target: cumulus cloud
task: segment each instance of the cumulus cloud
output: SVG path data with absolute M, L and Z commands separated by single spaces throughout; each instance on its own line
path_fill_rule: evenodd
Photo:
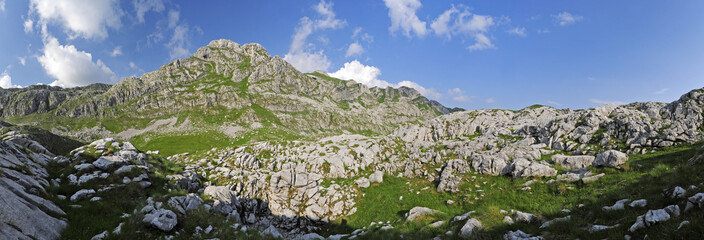
M 165 10 L 165 6 L 162 0 L 133 0 L 133 4 L 138 22 L 143 23 L 145 22 L 144 17 L 147 12 L 152 11 L 157 12 L 161 12 Z
M 341 69 L 329 75 L 333 77 L 346 80 L 353 80 L 370 87 L 378 87 L 380 88 L 393 87 L 397 88 L 402 86 L 412 88 L 416 90 L 423 95 L 430 98 L 437 99 L 441 98 L 443 96 L 433 89 L 426 88 L 414 82 L 408 81 L 403 81 L 396 84 L 391 83 L 377 78 L 381 75 L 381 71 L 377 67 L 365 65 L 356 60 L 345 63 Z
M 23 24 L 24 30 L 25 33 L 29 33 L 33 32 L 34 21 L 33 20 L 28 18 L 28 19 L 25 20 Z
M 465 96 L 463 91 L 459 88 L 452 88 L 454 89 L 449 89 L 447 92 L 450 97 L 451 95 L 452 100 L 459 102 L 469 102 L 471 101 L 471 97 L 467 96 Z
M 5 88 L 3 89 L 12 88 L 21 88 L 21 86 L 12 84 L 11 79 L 11 77 L 8 72 L 9 67 L 5 69 L 1 75 L 0 73 L 0 88 Z
M 110 54 L 110 56 L 114 57 L 119 56 L 123 54 L 122 49 L 122 47 L 120 46 L 118 46 L 113 49 L 113 50 Z
M 416 14 L 416 12 L 422 5 L 419 0 L 384 0 L 386 6 L 389 10 L 388 15 L 391 21 L 391 25 L 388 30 L 393 34 L 398 31 L 401 31 L 404 36 L 411 38 L 412 33 L 419 37 L 424 37 L 427 33 L 426 22 L 420 20 Z
M 169 55 L 171 59 L 174 59 L 188 56 L 190 52 L 188 49 L 190 45 L 189 34 L 191 33 L 191 29 L 189 25 L 185 22 L 180 20 L 180 12 L 173 9 L 169 11 L 167 19 L 167 29 L 172 32 L 171 38 L 169 40 L 165 45 L 169 50 Z M 159 32 L 154 36 L 158 36 L 157 41 L 162 39 L 163 35 Z M 151 39 L 154 34 L 147 37 Z
M 527 32 L 525 27 L 515 27 L 508 30 L 507 33 L 520 36 L 523 37 L 527 36 Z
M 0 0 L 0 10 L 1 12 L 5 12 L 5 8 L 6 0 Z
M 316 31 L 328 29 L 337 29 L 342 27 L 347 23 L 343 20 L 337 19 L 332 7 L 333 3 L 322 0 L 313 8 L 321 18 L 314 20 L 307 17 L 301 18 L 293 36 L 289 51 L 284 56 L 284 60 L 292 64 L 297 69 L 302 72 L 311 72 L 317 70 L 327 71 L 331 63 L 322 50 L 316 50 L 314 45 L 307 42 L 308 37 Z
M 18 60 L 21 65 L 24 66 L 26 65 L 26 57 L 18 57 Z
M 579 21 L 583 19 L 583 17 L 582 16 L 574 15 L 568 12 L 562 12 L 552 16 L 557 21 L 559 25 L 564 26 L 572 24 Z
M 90 1 L 74 0 L 57 1 L 55 0 L 31 0 L 30 7 L 30 12 L 39 14 L 39 21 L 43 24 L 53 22 L 60 23 L 70 38 L 82 37 L 88 39 L 103 39 L 108 36 L 107 29 L 110 28 L 118 29 L 121 25 L 121 17 L 123 14 L 118 0 L 94 0 Z M 25 22 L 25 31 L 27 28 Z
M 589 99 L 590 102 L 598 104 L 607 105 L 623 105 L 627 103 L 620 101 L 612 101 L 597 99 Z
M 45 38 L 44 48 L 42 56 L 37 57 L 39 62 L 45 70 L 47 74 L 56 80 L 49 85 L 55 86 L 68 87 L 83 86 L 98 82 L 107 83 L 116 82 L 119 78 L 100 60 L 93 61 L 92 55 L 86 52 L 77 50 L 75 46 L 71 45 L 61 45 L 56 38 L 49 36 Z
M 431 22 L 431 28 L 436 35 L 445 37 L 449 39 L 456 35 L 468 35 L 474 39 L 474 43 L 466 48 L 471 51 L 495 48 L 489 36 L 486 36 L 492 27 L 502 22 L 501 18 L 497 19 L 491 16 L 485 15 L 472 14 L 467 7 L 461 6 L 459 8 L 453 5 L 452 7 L 444 12 Z
M 350 44 L 346 52 L 345 57 L 349 57 L 361 55 L 364 51 L 364 49 L 361 44 L 358 43 L 360 42 L 355 42 L 351 44 Z

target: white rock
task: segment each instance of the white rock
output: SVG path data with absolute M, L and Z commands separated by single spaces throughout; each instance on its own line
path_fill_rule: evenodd
M 553 224 L 557 222 L 569 221 L 571 218 L 571 216 L 565 216 L 567 217 L 557 218 L 556 218 L 552 220 L 544 222 L 539 228 L 541 229 L 546 228 Z
M 92 237 L 91 240 L 101 240 L 106 238 L 108 234 L 108 231 L 105 231 Z
M 645 207 L 647 204 L 647 200 L 645 199 L 639 199 L 634 201 L 629 204 L 630 207 Z
M 621 210 L 625 209 L 625 204 L 630 201 L 632 201 L 629 199 L 621 199 L 623 200 L 618 200 L 614 205 L 610 206 L 606 206 L 602 208 L 605 211 L 610 211 Z
M 169 210 L 163 209 L 157 209 L 149 213 L 144 216 L 143 222 L 155 227 L 165 232 L 169 232 L 176 226 L 178 222 L 177 217 L 175 213 Z
M 439 213 L 439 211 L 424 207 L 413 207 L 406 215 L 406 221 L 414 221 L 418 218 L 425 215 L 430 215 L 434 214 Z
M 89 198 L 94 194 L 96 193 L 95 190 L 91 189 L 83 189 L 78 191 L 73 195 L 70 198 L 71 201 L 74 202 Z
M 473 218 L 472 218 L 468 220 L 467 221 L 460 230 L 460 231 L 459 235 L 464 238 L 466 238 L 470 237 L 475 230 L 478 230 L 482 228 L 482 224 L 477 219 Z

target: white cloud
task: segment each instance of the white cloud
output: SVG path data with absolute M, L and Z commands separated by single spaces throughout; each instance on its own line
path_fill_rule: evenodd
M 5 8 L 6 0 L 0 0 L 0 11 L 5 12 Z
M 550 30 L 546 29 L 538 29 L 537 32 L 539 34 L 545 34 L 550 33 Z
M 488 98 L 487 100 L 486 98 L 486 103 L 492 104 L 490 103 L 495 103 L 495 99 L 493 98 Z
M 337 19 L 332 8 L 332 4 L 322 0 L 313 8 L 322 18 L 313 20 L 307 17 L 302 17 L 299 21 L 299 23 L 295 30 L 290 48 L 287 54 L 284 55 L 284 60 L 292 64 L 297 69 L 302 72 L 311 72 L 317 70 L 327 71 L 331 63 L 322 50 L 316 50 L 314 45 L 307 42 L 308 37 L 315 31 L 329 29 L 337 29 L 342 27 L 347 23 L 343 20 Z
M 625 102 L 617 101 L 610 101 L 598 99 L 589 99 L 590 102 L 598 104 L 609 105 L 622 105 L 626 104 Z
M 452 88 L 454 89 L 450 89 L 447 91 L 448 95 L 452 97 L 452 100 L 459 102 L 470 102 L 472 97 L 465 96 L 463 93 L 465 93 L 459 88 Z
M 659 95 L 664 93 L 668 91 L 670 89 L 668 88 L 663 88 L 655 92 L 654 93 L 654 94 Z
M 170 10 L 168 14 L 168 28 L 171 29 L 175 28 L 177 25 L 180 18 L 180 12 L 176 10 Z
M 495 48 L 491 41 L 487 36 L 482 33 L 479 33 L 474 35 L 475 41 L 476 41 L 474 44 L 467 47 L 470 51 L 481 50 Z
M 401 87 L 407 87 L 415 89 L 424 96 L 434 99 L 438 99 L 443 96 L 433 89 L 426 88 L 414 82 L 408 81 L 402 81 L 397 84 L 393 84 L 383 80 L 378 79 L 379 75 L 381 75 L 381 71 L 377 68 L 373 66 L 368 66 L 361 64 L 359 61 L 355 60 L 354 61 L 345 63 L 341 69 L 329 75 L 333 77 L 346 80 L 352 80 L 361 83 L 370 87 L 377 87 L 381 88 L 392 87 L 396 88 Z
M 388 15 L 391 21 L 391 25 L 389 30 L 392 34 L 400 30 L 406 37 L 411 38 L 411 33 L 415 33 L 416 36 L 421 37 L 425 36 L 427 33 L 426 22 L 420 20 L 416 14 L 416 12 L 422 5 L 419 0 L 384 0 L 386 6 L 389 10 Z
M 33 32 L 33 26 L 34 22 L 33 20 L 28 18 L 28 19 L 25 20 L 23 24 L 24 30 L 25 33 L 29 33 Z
M 593 77 L 587 77 L 587 80 L 591 81 L 595 81 L 597 79 Z
M 507 33 L 520 36 L 523 37 L 527 36 L 527 32 L 525 27 L 514 27 L 516 28 L 509 29 L 507 32 Z
M 431 29 L 435 32 L 436 35 L 440 36 L 444 36 L 448 38 L 449 40 L 451 37 L 451 27 L 449 24 L 453 14 L 460 12 L 455 8 L 454 4 L 452 7 L 444 12 L 430 24 Z
M 77 50 L 75 46 L 71 45 L 60 45 L 56 38 L 49 36 L 44 39 L 43 55 L 36 58 L 45 70 L 47 74 L 56 79 L 56 80 L 49 85 L 55 86 L 68 87 L 83 86 L 99 82 L 107 83 L 114 82 L 118 80 L 117 76 L 100 60 L 94 62 L 91 54 L 86 52 Z
M 187 47 L 190 43 L 187 37 L 188 37 L 189 28 L 188 25 L 182 24 L 183 25 L 178 25 L 174 28 L 174 32 L 171 39 L 166 45 L 170 50 L 170 58 L 175 59 L 175 58 L 184 57 L 189 54 Z
M 21 65 L 24 66 L 26 65 L 26 57 L 18 57 L 18 60 Z
M 144 23 L 144 17 L 146 13 L 150 11 L 159 12 L 163 11 L 165 8 L 164 4 L 162 0 L 134 0 L 133 3 L 134 8 L 136 13 L 137 19 L 140 23 Z
M 355 43 L 350 44 L 346 52 L 345 57 L 357 56 L 362 54 L 364 51 L 364 47 L 363 49 L 362 45 L 357 42 L 353 42 Z
M 114 57 L 119 56 L 123 54 L 122 49 L 122 47 L 120 46 L 118 46 L 113 49 L 113 50 L 110 54 L 110 56 Z
M 131 69 L 132 69 L 138 72 L 139 73 L 141 73 L 145 71 L 142 69 L 133 62 L 129 62 L 129 64 L 128 64 L 130 68 Z
M 563 105 L 555 101 L 547 101 L 547 103 L 551 105 L 560 107 L 563 106 Z
M 486 36 L 493 26 L 510 21 L 507 17 L 502 17 L 497 20 L 493 17 L 486 15 L 480 15 L 471 13 L 467 7 L 460 6 L 461 10 L 454 6 L 444 12 L 431 23 L 431 29 L 439 36 L 443 36 L 449 39 L 456 35 L 467 35 L 472 37 L 476 41 L 466 48 L 471 51 L 495 48 L 489 36 Z
M 40 21 L 43 25 L 50 22 L 56 22 L 61 24 L 70 38 L 82 37 L 88 39 L 103 39 L 108 36 L 107 27 L 116 29 L 121 26 L 121 17 L 123 14 L 118 0 L 93 0 L 89 1 L 75 0 L 55 1 L 57 0 L 31 0 L 30 11 L 38 13 Z
M 574 15 L 568 12 L 562 12 L 552 16 L 559 23 L 559 25 L 564 26 L 572 24 L 583 19 L 583 17 L 582 16 Z
M 9 74 L 7 71 L 8 69 L 6 68 L 0 76 L 0 88 L 5 88 L 3 89 L 12 88 L 21 88 L 21 86 L 12 84 L 10 75 Z

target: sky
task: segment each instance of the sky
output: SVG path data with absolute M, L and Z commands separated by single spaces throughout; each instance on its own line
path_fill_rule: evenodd
M 384 87 L 411 87 L 447 106 L 469 109 L 518 109 L 535 104 L 564 108 L 581 109 L 606 104 L 621 104 L 638 101 L 672 102 L 690 90 L 704 87 L 704 0 L 658 1 L 643 0 L 607 1 L 551 1 L 369 0 L 347 1 L 335 0 L 197 1 L 157 0 L 0 0 L 0 87 L 7 88 L 43 84 L 65 87 L 83 86 L 97 82 L 115 84 L 125 77 L 140 76 L 176 59 L 190 56 L 199 48 L 216 39 L 229 39 L 241 44 L 258 43 L 265 47 L 270 55 L 279 55 L 303 73 L 321 70 L 341 79 L 354 79 L 369 86 Z

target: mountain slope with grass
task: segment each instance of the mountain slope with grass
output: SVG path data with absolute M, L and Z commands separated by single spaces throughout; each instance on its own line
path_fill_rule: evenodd
M 426 120 L 451 111 L 438 103 L 427 99 L 411 88 L 371 88 L 359 83 L 333 78 L 322 72 L 302 73 L 277 56 L 271 57 L 263 47 L 257 44 L 240 45 L 228 40 L 217 40 L 201 48 L 191 57 L 177 60 L 143 76 L 127 78 L 113 86 L 98 84 L 80 88 L 67 89 L 44 86 L 32 86 L 22 89 L 0 89 L 0 110 L 5 121 L 17 124 L 32 124 L 53 132 L 68 135 L 88 141 L 109 136 L 132 140 L 139 145 L 158 146 L 177 141 L 182 136 L 196 137 L 206 135 L 215 139 L 211 144 L 218 145 L 247 142 L 253 140 L 316 138 L 344 133 L 356 133 L 368 135 L 386 134 L 401 124 Z

